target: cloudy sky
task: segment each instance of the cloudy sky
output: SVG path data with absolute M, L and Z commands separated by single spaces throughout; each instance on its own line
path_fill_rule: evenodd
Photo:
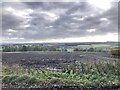
M 101 0 L 89 0 L 85 2 L 34 2 L 3 2 L 1 6 L 2 10 L 2 21 L 2 38 L 3 42 L 54 42 L 89 42 L 93 41 L 97 42 L 106 41 L 117 41 L 118 39 L 118 4 L 117 2 L 113 2 L 110 0 L 106 1 L 108 2 L 100 2 Z

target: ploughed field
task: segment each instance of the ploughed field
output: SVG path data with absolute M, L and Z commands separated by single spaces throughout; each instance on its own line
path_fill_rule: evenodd
M 38 52 L 32 51 L 30 52 L 3 52 L 2 55 L 2 82 L 2 90 L 52 90 L 119 90 L 120 88 L 120 64 L 119 59 L 111 57 L 111 54 L 108 52 L 50 52 Z
M 70 52 L 72 53 L 64 52 L 44 52 L 34 51 L 32 52 L 3 52 L 2 55 L 2 61 L 3 65 L 8 65 L 10 66 L 16 64 L 21 65 L 27 67 L 38 67 L 36 68 L 42 67 L 46 67 L 55 68 L 59 69 L 63 67 L 60 65 L 65 64 L 74 63 L 78 61 L 89 61 L 98 60 L 96 61 L 101 60 L 109 60 L 111 59 L 112 61 L 111 54 L 107 52 Z

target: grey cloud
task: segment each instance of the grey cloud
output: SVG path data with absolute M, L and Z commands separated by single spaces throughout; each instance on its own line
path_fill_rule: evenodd
M 4 14 L 2 17 L 2 22 L 3 20 L 2 24 L 2 28 L 3 30 L 12 29 L 16 29 L 20 26 L 19 25 L 24 21 L 22 20 L 21 19 L 16 17 L 12 15 Z
M 6 37 L 11 38 L 23 36 L 20 34 L 24 33 L 25 29 L 24 26 L 23 26 L 27 19 L 14 15 L 12 12 L 6 11 L 7 8 L 11 8 L 15 10 L 24 11 L 22 10 L 29 9 L 25 7 L 27 6 L 20 2 L 4 2 L 2 5 L 2 33 L 3 37 Z M 12 33 L 11 31 L 11 35 L 9 32 L 6 31 L 8 30 L 10 29 L 17 30 L 15 31 L 20 33 Z
M 99 13 L 99 9 L 96 9 L 88 3 L 86 2 L 82 2 L 78 3 L 74 2 L 25 2 L 21 3 L 23 6 L 20 5 L 16 6 L 14 2 L 14 4 L 11 4 L 9 5 L 15 9 L 19 9 L 22 10 L 23 8 L 26 9 L 32 9 L 34 12 L 30 14 L 31 20 L 27 23 L 31 26 L 24 28 L 21 27 L 22 23 L 27 19 L 21 19 L 15 16 L 8 14 L 3 14 L 3 30 L 11 29 L 15 29 L 19 31 L 17 32 L 20 32 L 20 35 L 16 34 L 14 36 L 24 37 L 27 40 L 37 40 L 52 39 L 56 38 L 60 39 L 61 38 L 74 37 L 78 37 L 94 35 L 103 35 L 109 33 L 117 32 L 117 23 L 118 19 L 117 14 L 117 8 L 116 4 L 118 3 L 112 3 L 113 5 L 110 9 L 106 11 L 101 14 Z M 107 18 L 110 24 L 107 24 L 107 21 L 100 21 L 100 18 Z M 90 33 L 86 31 L 89 29 L 96 29 L 96 32 Z M 52 19 L 54 19 L 54 15 L 58 16 L 59 17 L 54 20 L 50 21 Z M 41 12 L 45 12 L 49 13 L 49 15 L 45 14 L 47 13 L 41 14 Z M 82 20 L 77 20 L 78 17 L 78 19 L 85 18 Z M 8 4 L 4 6 L 6 7 L 5 8 L 9 6 Z M 93 14 L 96 16 L 91 16 L 89 15 Z M 60 10 L 62 11 L 57 11 Z M 51 15 L 53 16 L 48 16 Z M 3 33 L 5 33 L 4 31 Z M 86 16 L 88 17 L 85 17 Z M 74 19 L 75 18 L 77 19 Z
M 75 2 L 24 2 L 29 8 L 34 9 L 42 8 L 44 10 L 49 10 L 59 8 L 67 8 L 71 7 L 74 3 Z

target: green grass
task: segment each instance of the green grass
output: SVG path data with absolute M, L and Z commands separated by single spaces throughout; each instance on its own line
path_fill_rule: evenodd
M 111 45 L 103 44 L 93 44 L 91 45 L 78 45 L 78 47 L 83 48 L 92 48 L 90 47 L 97 48 L 108 48 L 113 47 Z
M 94 85 L 107 84 L 109 85 L 114 84 L 120 84 L 120 62 L 118 61 L 109 61 L 111 62 L 105 61 L 97 62 L 93 61 L 95 62 L 77 62 L 74 64 L 69 65 L 65 65 L 65 66 L 64 70 L 60 71 L 53 70 L 49 70 L 45 68 L 24 68 L 20 66 L 16 65 L 11 67 L 7 66 L 3 66 L 2 69 L 3 70 L 2 79 L 4 84 L 17 85 L 25 84 L 28 85 L 40 83 L 61 84 L 74 84 L 91 85 L 96 84 Z

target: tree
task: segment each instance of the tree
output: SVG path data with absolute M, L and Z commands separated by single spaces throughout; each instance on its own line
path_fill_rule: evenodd
M 79 51 L 79 49 L 77 48 L 75 48 L 74 51 Z
M 94 50 L 94 48 L 89 48 L 88 51 L 93 52 Z
M 27 46 L 23 45 L 25 46 L 22 46 L 22 51 L 27 51 Z

